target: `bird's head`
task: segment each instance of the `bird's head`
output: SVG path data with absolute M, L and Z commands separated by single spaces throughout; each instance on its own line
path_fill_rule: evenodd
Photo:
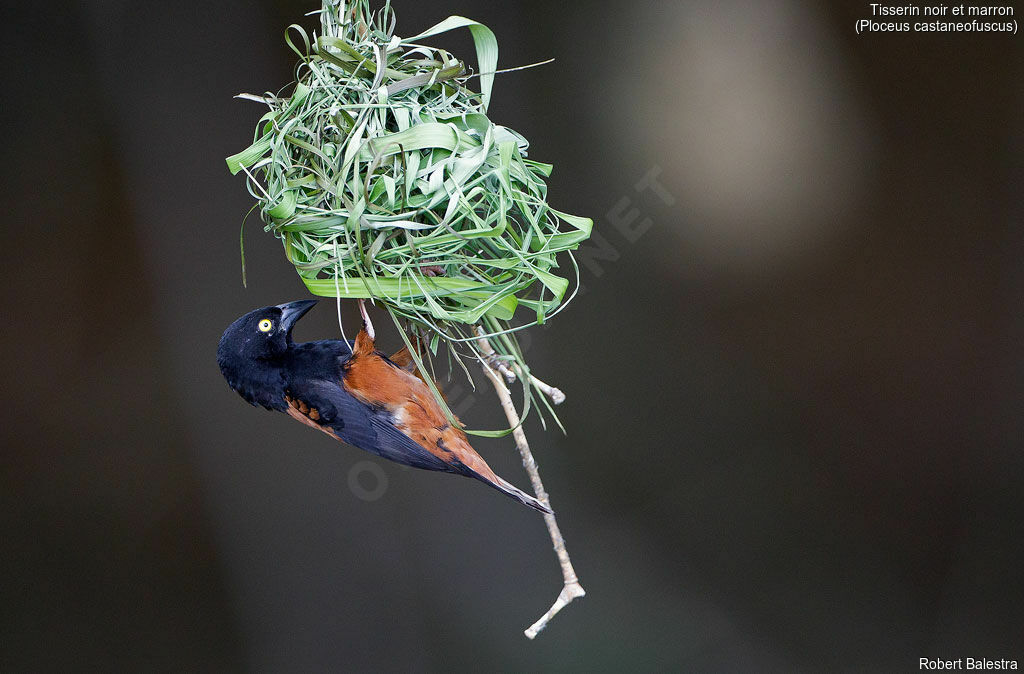
M 228 384 L 251 403 L 269 407 L 268 401 L 262 400 L 263 392 L 272 383 L 268 378 L 278 378 L 277 364 L 292 342 L 292 329 L 297 321 L 316 304 L 316 300 L 301 300 L 284 304 L 265 307 L 249 312 L 232 323 L 225 331 L 220 340 L 217 353 L 219 366 Z

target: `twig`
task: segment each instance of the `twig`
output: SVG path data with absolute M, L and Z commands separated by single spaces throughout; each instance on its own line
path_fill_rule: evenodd
M 517 376 L 493 349 L 488 342 L 487 346 L 489 353 L 485 351 L 483 354 L 487 365 L 499 371 L 505 378 L 508 383 L 516 382 Z M 482 329 L 478 327 L 477 332 L 478 336 L 482 334 Z M 487 340 L 481 337 L 478 341 L 481 344 Z
M 554 404 L 558 405 L 565 401 L 566 397 L 564 393 L 559 389 L 547 384 L 531 374 L 531 380 L 534 386 L 535 386 L 551 399 Z M 517 364 L 517 371 L 519 368 Z
M 522 368 L 517 364 L 513 364 L 515 371 L 509 368 L 508 364 L 487 343 L 487 347 L 490 351 L 483 354 L 485 360 L 488 365 L 498 370 L 505 378 L 509 384 L 517 380 L 517 374 L 522 377 Z M 548 384 L 531 374 L 530 379 L 532 384 L 551 399 L 554 404 L 558 405 L 566 400 L 565 394 L 559 389 Z M 477 335 L 483 335 L 482 329 L 478 328 Z
M 478 345 L 484 357 L 483 370 L 493 384 L 509 423 L 513 429 L 513 435 L 524 466 L 530 478 L 536 497 L 544 504 L 550 506 L 550 502 L 540 477 L 537 464 L 530 450 L 509 390 L 502 378 L 487 362 L 496 356 L 494 351 L 482 330 L 478 328 Z M 537 635 L 560 610 L 577 598 L 584 596 L 585 592 L 579 582 L 566 549 L 565 543 L 553 514 L 545 514 L 544 518 L 563 574 L 564 585 L 555 602 L 547 612 L 524 632 L 528 639 L 534 639 Z

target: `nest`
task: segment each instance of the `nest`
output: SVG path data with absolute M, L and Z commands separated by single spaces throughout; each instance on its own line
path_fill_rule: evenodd
M 226 160 L 231 173 L 243 172 L 267 230 L 282 239 L 286 255 L 312 294 L 340 298 L 370 298 L 386 307 L 410 345 L 406 331 L 419 332 L 435 355 L 442 340 L 458 360 L 460 352 L 481 358 L 473 343 L 481 333 L 491 338 L 494 349 L 528 376 L 528 369 L 514 337 L 514 331 L 544 322 L 567 304 L 571 277 L 578 283 L 578 268 L 570 252 L 590 236 L 593 221 L 550 208 L 545 181 L 553 167 L 527 158 L 528 141 L 516 131 L 493 123 L 486 115 L 497 65 L 497 44 L 491 29 L 463 17 L 452 17 L 410 39 L 394 36 L 395 17 L 389 2 L 373 13 L 367 0 L 324 0 L 320 13 L 321 34 L 311 37 L 297 24 L 286 30 L 286 42 L 300 57 L 290 94 L 241 95 L 270 107 L 257 124 L 253 145 Z M 479 71 L 476 75 L 450 53 L 418 41 L 465 26 L 475 41 Z M 532 397 L 530 386 L 524 384 L 526 414 Z M 511 323 L 520 307 L 529 320 Z M 570 274 L 557 272 L 567 257 Z M 480 92 L 468 86 L 478 76 Z
M 310 38 L 300 26 L 290 26 L 285 39 L 301 59 L 290 95 L 244 96 L 264 102 L 271 108 L 259 121 L 252 146 L 226 160 L 232 173 L 244 172 L 267 230 L 282 238 L 286 254 L 313 295 L 348 298 L 374 298 L 399 316 L 451 336 L 451 324 L 477 324 L 484 318 L 508 322 L 521 305 L 532 311 L 532 323 L 543 322 L 564 302 L 570 279 L 558 274 L 558 254 L 574 249 L 590 235 L 592 221 L 555 210 L 548 205 L 545 180 L 553 167 L 527 158 L 528 141 L 517 132 L 493 123 L 486 115 L 497 63 L 497 42 L 488 27 L 454 16 L 412 39 L 394 36 L 394 14 L 388 4 L 374 14 L 365 0 L 350 2 L 326 0 L 321 13 L 322 35 Z M 470 90 L 467 65 L 444 50 L 419 44 L 418 40 L 466 26 L 474 38 L 479 64 L 480 93 Z

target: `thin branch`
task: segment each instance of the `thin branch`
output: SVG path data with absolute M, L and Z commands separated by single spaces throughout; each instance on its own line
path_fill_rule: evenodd
M 566 398 L 565 394 L 559 389 L 549 385 L 531 374 L 531 380 L 534 386 L 536 387 L 549 397 L 555 405 L 561 404 Z M 519 371 L 519 365 L 515 366 Z
M 482 353 L 487 365 L 499 371 L 505 378 L 508 383 L 516 382 L 517 376 L 522 376 L 522 369 L 518 363 L 513 363 L 514 371 L 508 367 L 510 366 L 487 344 L 486 348 L 491 351 Z M 548 384 L 531 374 L 530 379 L 532 384 L 539 390 L 550 398 L 554 404 L 558 405 L 565 401 L 566 397 L 561 390 Z M 482 343 L 487 340 L 482 337 L 478 337 L 478 342 L 483 349 Z M 480 336 L 482 331 L 478 329 L 477 335 Z
M 479 336 L 478 343 L 481 347 L 483 356 L 487 365 L 492 368 L 498 370 L 505 378 L 508 383 L 512 383 L 516 381 L 517 377 L 515 372 L 510 369 L 507 364 L 493 349 L 485 338 Z M 478 336 L 482 333 L 482 329 L 478 327 L 477 332 Z
M 537 464 L 531 452 L 510 393 L 503 379 L 487 362 L 497 355 L 479 327 L 477 333 L 479 337 L 477 342 L 484 358 L 482 362 L 484 372 L 493 384 L 509 423 L 513 429 L 513 435 L 524 466 L 530 478 L 537 499 L 550 507 L 550 502 L 540 477 Z M 537 635 L 560 610 L 577 598 L 586 594 L 579 582 L 566 549 L 565 543 L 553 514 L 545 514 L 544 518 L 563 574 L 564 585 L 555 602 L 547 612 L 524 632 L 528 638 L 534 639 Z

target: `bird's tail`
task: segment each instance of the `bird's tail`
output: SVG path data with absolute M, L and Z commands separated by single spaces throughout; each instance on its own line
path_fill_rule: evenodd
M 553 514 L 552 510 L 537 499 L 527 494 L 513 485 L 498 476 L 492 472 L 490 477 L 486 477 L 473 471 L 472 476 L 525 505 L 546 514 Z
M 456 429 L 452 429 L 446 439 L 451 455 L 445 459 L 452 471 L 475 478 L 527 506 L 546 514 L 553 514 L 552 510 L 540 501 L 524 492 L 497 475 L 486 462 L 469 444 L 464 434 Z

